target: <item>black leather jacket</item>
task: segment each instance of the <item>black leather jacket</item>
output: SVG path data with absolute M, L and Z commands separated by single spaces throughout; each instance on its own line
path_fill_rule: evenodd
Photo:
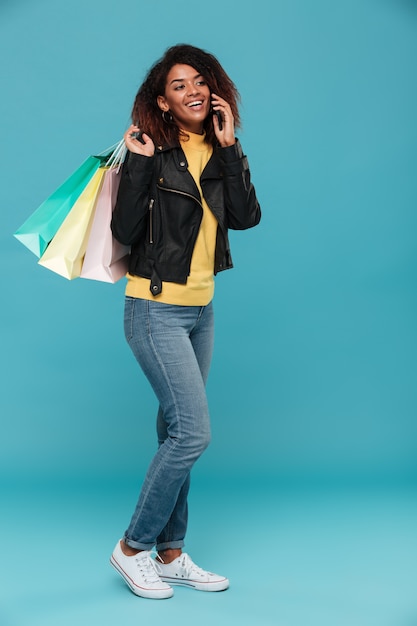
M 152 158 L 128 152 L 123 168 L 117 200 L 112 220 L 112 231 L 116 239 L 127 245 L 131 245 L 129 273 L 151 279 L 150 290 L 153 295 L 161 294 L 163 281 L 185 284 L 189 275 L 191 260 L 203 213 L 200 194 L 196 185 L 187 168 L 187 160 L 179 144 L 171 147 L 158 146 Z M 261 214 L 260 209 L 251 180 L 247 159 L 243 154 L 239 141 L 233 146 L 215 149 L 201 176 L 200 182 L 204 198 L 218 221 L 214 273 L 233 267 L 227 233 L 228 229 L 247 229 L 259 223 Z

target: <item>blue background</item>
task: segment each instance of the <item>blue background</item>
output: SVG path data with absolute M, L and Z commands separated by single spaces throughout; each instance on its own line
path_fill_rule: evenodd
M 411 625 L 417 622 L 417 603 L 410 582 L 416 575 L 417 382 L 417 208 L 417 80 L 417 4 L 411 0 L 260 0 L 252 6 L 216 0 L 204 5 L 186 1 L 1 1 L 0 39 L 2 48 L 1 261 L 2 428 L 0 465 L 6 513 L 0 527 L 10 550 L 3 564 L 4 624 L 123 624 L 143 617 L 181 619 L 185 610 L 200 623 L 302 625 Z M 195 468 L 189 550 L 203 565 L 224 571 L 235 582 L 229 593 L 209 598 L 180 589 L 171 603 L 154 604 L 132 597 L 103 563 L 128 521 L 143 474 L 154 450 L 155 400 L 124 341 L 122 326 L 124 280 L 112 286 L 79 279 L 69 282 L 36 264 L 36 258 L 11 235 L 29 215 L 86 157 L 118 141 L 129 123 L 132 100 L 148 69 L 170 44 L 188 42 L 215 53 L 241 92 L 243 127 L 238 134 L 249 159 L 264 217 L 259 228 L 231 235 L 235 268 L 216 279 L 216 350 L 208 388 L 213 424 L 213 443 Z

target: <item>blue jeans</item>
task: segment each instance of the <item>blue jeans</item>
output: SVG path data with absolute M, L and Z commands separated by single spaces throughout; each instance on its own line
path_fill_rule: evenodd
M 134 548 L 148 550 L 156 545 L 156 549 L 181 548 L 184 544 L 188 516 L 187 499 L 190 483 L 190 470 L 210 442 L 210 423 L 205 386 L 212 356 L 214 323 L 212 303 L 206 306 L 180 306 L 134 298 L 126 297 L 125 308 L 125 335 L 133 353 L 150 383 L 159 401 L 159 408 L 157 418 L 158 449 L 147 471 L 136 508 L 124 537 L 125 543 Z

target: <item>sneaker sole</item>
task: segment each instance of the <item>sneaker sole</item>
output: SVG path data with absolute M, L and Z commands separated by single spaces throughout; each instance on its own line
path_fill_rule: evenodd
M 188 579 L 181 579 L 165 577 L 161 576 L 161 580 L 166 583 L 173 586 L 184 586 L 192 588 L 196 590 L 210 592 L 215 592 L 224 591 L 229 588 L 229 580 L 227 579 L 210 583 L 204 583 Z
M 134 594 L 141 597 L 151 599 L 166 599 L 171 598 L 174 594 L 173 589 L 149 589 L 138 586 L 133 581 L 112 556 L 110 559 L 110 563 L 113 567 L 120 575 Z

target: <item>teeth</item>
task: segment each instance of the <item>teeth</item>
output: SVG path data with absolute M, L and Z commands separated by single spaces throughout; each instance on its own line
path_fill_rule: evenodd
M 197 106 L 202 104 L 202 101 L 195 101 L 191 103 L 187 106 L 190 107 Z

